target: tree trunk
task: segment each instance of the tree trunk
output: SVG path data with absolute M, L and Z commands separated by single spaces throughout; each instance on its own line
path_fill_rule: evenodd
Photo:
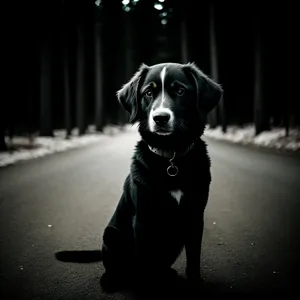
M 5 129 L 7 126 L 9 117 L 9 111 L 8 109 L 4 109 L 4 104 L 1 103 L 0 120 L 0 151 L 6 151 L 7 149 L 7 147 L 5 139 Z
M 62 37 L 61 45 L 62 49 L 62 66 L 63 70 L 62 74 L 63 78 L 63 87 L 64 109 L 64 116 L 65 120 L 64 120 L 66 132 L 66 139 L 70 138 L 72 128 L 71 117 L 71 113 L 70 92 L 70 82 L 69 65 L 68 44 L 68 37 L 67 30 L 66 28 L 63 30 Z
M 64 54 L 63 57 L 63 80 L 64 100 L 64 110 L 65 120 L 66 138 L 69 138 L 71 134 L 72 127 L 71 122 L 71 112 L 70 93 L 70 89 L 69 68 L 69 64 L 68 49 L 66 43 L 63 47 Z M 64 38 L 67 39 L 67 38 L 68 37 Z
M 263 66 L 262 57 L 262 46 L 261 27 L 260 16 L 257 16 L 255 24 L 255 45 L 254 52 L 255 50 L 254 56 L 255 54 L 254 61 L 254 115 L 255 135 L 257 135 L 264 131 L 269 129 L 268 121 L 266 114 L 266 108 L 265 101 L 263 93 L 263 71 L 262 64 Z
M 0 151 L 5 151 L 7 150 L 7 146 L 5 140 L 5 132 L 4 127 L 1 123 L 0 126 L 1 126 L 0 129 Z
M 287 113 L 286 113 L 283 118 L 283 122 L 285 130 L 285 136 L 287 137 L 289 136 L 290 128 L 290 115 Z
M 70 75 L 70 70 L 69 65 L 70 61 L 69 56 L 69 31 L 68 22 L 69 22 L 67 13 L 67 3 L 63 2 L 61 8 L 61 23 L 62 27 L 61 32 L 61 39 L 60 43 L 61 47 L 62 67 L 62 75 L 64 107 L 64 121 L 66 132 L 66 140 L 71 136 L 72 125 L 71 114 L 71 103 L 70 98 L 71 98 Z
M 103 108 L 104 110 L 103 100 L 104 102 L 103 95 L 103 64 L 102 57 L 103 59 L 102 46 L 102 24 L 98 22 L 95 23 L 94 30 L 95 55 L 95 120 L 96 130 L 101 132 L 103 130 L 104 122 L 104 113 Z
M 210 56 L 211 74 L 212 78 L 216 81 L 218 81 L 219 76 L 218 71 L 218 59 L 217 54 L 215 26 L 214 8 L 214 4 L 210 4 L 209 11 L 209 26 L 210 48 Z M 219 106 L 217 106 L 209 113 L 208 118 L 208 123 L 212 129 L 218 126 L 219 124 L 218 120 L 218 116 Z
M 135 42 L 134 38 L 135 30 L 133 16 L 131 12 L 124 12 L 123 15 L 124 24 L 127 24 L 124 27 L 124 37 L 123 42 L 125 55 L 124 56 L 125 71 L 122 75 L 122 79 L 123 83 L 127 82 L 133 75 L 135 73 L 137 64 L 136 61 L 136 57 L 134 56 Z M 120 104 L 118 107 L 119 114 L 118 115 L 118 124 L 121 125 L 128 123 L 128 114 Z
M 27 131 L 30 145 L 34 144 L 33 143 L 33 139 L 34 123 L 33 124 L 34 116 L 34 89 L 33 76 L 33 72 L 32 72 L 28 74 L 28 77 L 26 81 L 26 87 L 27 107 L 27 114 L 26 119 Z
M 227 119 L 226 114 L 224 101 L 224 97 L 222 96 L 221 100 L 220 98 L 219 107 L 220 117 L 222 129 L 222 132 L 225 133 L 227 132 Z
M 188 35 L 187 28 L 187 24 L 185 19 L 184 18 L 181 22 L 180 26 L 181 32 L 181 60 L 183 64 L 185 64 L 189 62 L 188 42 Z
M 83 24 L 79 23 L 77 30 L 77 50 L 76 83 L 76 118 L 78 129 L 78 134 L 82 136 L 85 132 L 86 127 L 85 124 L 85 107 L 84 103 L 85 99 L 85 69 L 84 36 L 84 29 Z
M 123 41 L 125 26 L 123 22 L 123 16 L 122 1 L 107 1 L 106 8 L 103 4 L 103 14 L 102 42 L 103 57 L 113 57 L 115 59 L 103 60 L 103 69 L 106 74 L 113 74 L 113 76 L 104 76 L 103 79 L 104 98 L 105 113 L 103 114 L 105 119 L 105 124 L 109 124 L 118 125 L 121 108 L 116 97 L 116 92 L 124 82 L 124 76 L 123 76 L 125 67 L 124 50 L 125 49 Z M 141 4 L 144 2 L 140 0 Z
M 53 136 L 52 119 L 52 105 L 51 101 L 52 95 L 51 91 L 52 91 L 51 85 L 52 81 L 51 78 L 52 72 L 51 63 L 52 53 L 51 45 L 52 47 L 51 40 L 51 35 L 48 31 L 42 39 L 41 43 L 40 60 L 41 65 L 40 88 L 40 136 Z

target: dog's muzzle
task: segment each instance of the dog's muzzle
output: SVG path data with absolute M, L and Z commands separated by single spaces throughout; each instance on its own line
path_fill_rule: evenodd
M 170 113 L 162 111 L 163 112 L 158 112 L 153 114 L 153 119 L 157 126 L 162 127 L 164 127 L 169 121 L 171 117 Z
M 172 133 L 173 129 L 173 121 L 174 117 L 172 112 L 170 109 L 164 108 L 162 109 L 157 109 L 151 112 L 149 119 L 150 131 L 156 133 L 160 135 L 168 135 Z

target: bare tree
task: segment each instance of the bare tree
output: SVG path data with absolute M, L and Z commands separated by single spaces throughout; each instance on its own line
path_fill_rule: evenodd
M 103 68 L 103 63 L 102 59 L 103 55 L 102 50 L 102 39 L 101 41 L 102 33 L 102 25 L 100 22 L 96 22 L 95 26 L 94 27 L 94 32 L 95 54 L 95 122 L 97 131 L 102 131 L 104 124 L 104 114 L 103 109 L 104 111 L 103 100 L 103 74 L 102 76 Z
M 261 20 L 261 16 L 259 12 L 255 19 L 255 41 L 254 56 L 255 54 L 254 61 L 254 116 L 255 134 L 257 135 L 266 130 L 269 130 L 269 124 L 268 119 L 266 113 L 266 105 L 264 97 L 263 89 L 264 83 L 263 68 L 262 53 L 263 45 L 262 47 L 261 25 L 262 27 Z
M 53 136 L 52 119 L 52 105 L 51 101 L 52 95 L 52 90 L 51 86 L 52 82 L 52 77 L 51 79 L 52 71 L 51 65 L 52 59 L 52 55 L 51 30 L 47 24 L 43 35 L 40 46 L 40 65 L 41 69 L 40 82 L 40 136 Z
M 28 76 L 25 81 L 26 81 L 26 102 L 27 106 L 26 123 L 27 131 L 30 145 L 33 145 L 34 141 L 34 137 L 33 133 L 34 129 L 34 121 L 33 123 L 34 117 L 34 112 L 33 114 L 34 108 L 34 88 L 33 75 L 33 71 L 29 72 Z
M 0 151 L 5 151 L 7 150 L 7 146 L 5 140 L 5 134 L 4 125 L 0 124 Z
M 219 77 L 218 66 L 218 58 L 216 41 L 215 22 L 215 10 L 214 5 L 212 2 L 209 7 L 209 27 L 210 49 L 210 56 L 211 74 L 212 78 L 216 81 L 218 81 Z M 215 128 L 219 124 L 218 120 L 218 116 L 219 106 L 216 106 L 210 113 L 208 117 L 208 122 L 211 128 Z
M 86 127 L 85 120 L 85 107 L 84 103 L 85 99 L 85 62 L 84 39 L 84 26 L 83 22 L 79 22 L 77 29 L 77 48 L 76 71 L 76 118 L 78 129 L 79 135 L 84 135 Z
M 63 74 L 63 82 L 64 88 L 63 86 L 64 92 L 64 110 L 65 120 L 66 138 L 69 138 L 71 134 L 72 127 L 71 118 L 71 109 L 70 92 L 70 88 L 69 69 L 69 63 L 67 46 L 65 45 L 64 49 Z
M 124 59 L 125 71 L 122 75 L 122 81 L 125 82 L 130 78 L 135 71 L 136 67 L 135 46 L 135 41 L 134 37 L 135 33 L 134 18 L 134 11 L 133 9 L 128 12 L 128 11 L 122 13 L 123 20 L 126 25 L 123 30 L 124 34 L 123 33 L 124 39 L 123 38 L 124 52 Z M 119 104 L 118 111 L 118 117 L 119 125 L 123 125 L 128 122 L 128 115 Z
M 62 74 L 63 90 L 64 108 L 64 112 L 66 135 L 66 139 L 70 138 L 72 128 L 71 117 L 70 86 L 69 60 L 68 45 L 69 47 L 68 38 L 68 20 L 66 14 L 67 8 L 67 4 L 63 0 L 61 11 L 62 28 L 61 33 L 61 44 L 62 70 L 63 68 Z
M 189 61 L 188 43 L 188 36 L 187 25 L 185 17 L 181 20 L 180 28 L 181 30 L 181 57 L 182 63 L 188 63 Z

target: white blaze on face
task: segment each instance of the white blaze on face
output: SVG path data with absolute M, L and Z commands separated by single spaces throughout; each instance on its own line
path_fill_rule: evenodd
M 174 116 L 173 112 L 168 108 L 164 106 L 166 98 L 165 95 L 165 85 L 166 69 L 166 65 L 162 70 L 160 74 L 161 84 L 161 88 L 162 90 L 161 95 L 161 99 L 158 99 L 153 103 L 152 108 L 149 115 L 149 120 L 148 120 L 150 131 L 153 132 L 155 131 L 155 123 L 153 119 L 154 114 L 158 114 L 164 112 L 170 114 L 170 118 L 169 122 L 171 125 L 173 124 Z M 159 101 L 160 103 L 161 104 L 157 105 Z M 162 134 L 164 133 L 159 133 Z
M 162 85 L 162 94 L 160 106 L 159 108 L 163 108 L 163 104 L 165 100 L 165 85 L 164 87 L 165 79 L 166 71 L 166 67 L 164 67 L 160 74 L 161 81 Z

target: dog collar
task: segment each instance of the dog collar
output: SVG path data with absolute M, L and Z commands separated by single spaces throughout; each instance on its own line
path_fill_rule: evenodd
M 175 156 L 174 155 L 175 153 L 176 157 L 180 157 L 185 155 L 193 148 L 195 143 L 193 143 L 187 147 L 184 152 L 178 152 L 169 150 L 165 150 L 153 147 L 149 145 L 148 146 L 151 151 L 156 154 L 163 157 L 171 159 Z
M 185 151 L 181 152 L 172 151 L 168 150 L 165 150 L 153 147 L 149 145 L 148 146 L 150 150 L 154 153 L 158 155 L 169 159 L 170 166 L 168 166 L 167 171 L 167 173 L 168 175 L 173 177 L 177 175 L 179 171 L 178 167 L 174 164 L 174 161 L 176 157 L 181 157 L 185 155 L 193 149 L 195 143 L 193 143 L 187 147 Z

